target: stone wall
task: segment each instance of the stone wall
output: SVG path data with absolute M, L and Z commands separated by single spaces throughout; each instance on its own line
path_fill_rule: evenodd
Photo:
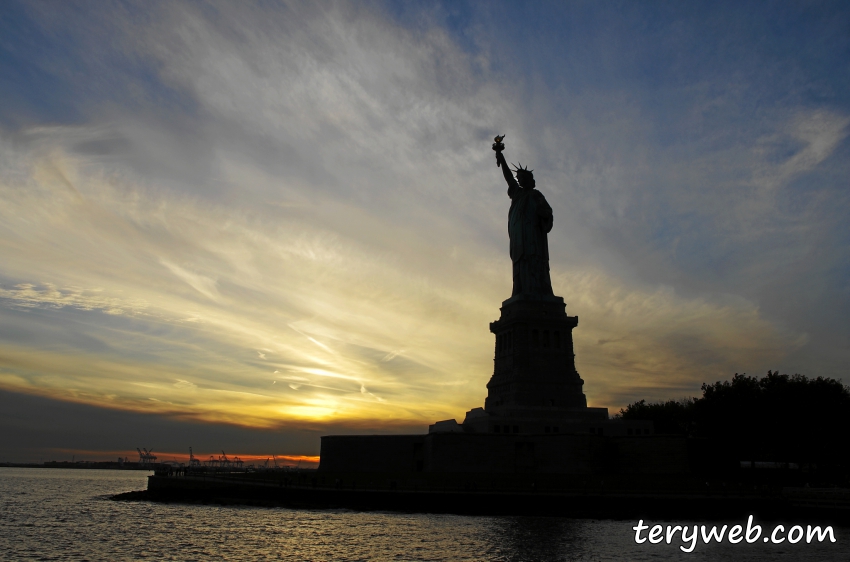
M 428 435 L 372 436 L 323 436 L 319 471 L 338 472 L 374 472 L 485 473 L 498 474 L 521 473 L 556 474 L 685 474 L 689 471 L 687 439 L 667 436 L 605 437 L 599 435 L 437 433 Z
M 371 436 L 321 436 L 321 457 L 319 470 L 338 472 L 372 472 L 376 471 L 397 472 L 414 472 L 422 469 L 424 462 L 422 451 L 426 435 L 375 435 Z

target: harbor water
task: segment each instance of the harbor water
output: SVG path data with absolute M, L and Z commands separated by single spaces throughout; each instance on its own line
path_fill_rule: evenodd
M 494 560 L 512 561 L 705 560 L 850 560 L 850 527 L 834 527 L 835 542 L 783 544 L 757 542 L 697 544 L 691 553 L 681 551 L 682 541 L 635 544 L 635 521 L 524 517 L 487 517 L 454 515 L 248 507 L 111 501 L 111 495 L 146 488 L 147 471 L 0 468 L 0 559 L 5 560 L 332 560 L 430 560 L 439 561 Z M 715 524 L 719 522 L 651 521 L 649 525 Z M 769 531 L 775 523 L 763 523 Z

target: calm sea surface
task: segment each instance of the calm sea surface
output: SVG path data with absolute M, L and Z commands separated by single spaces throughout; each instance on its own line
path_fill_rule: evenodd
M 637 522 L 525 517 L 483 517 L 332 510 L 297 510 L 281 508 L 229 507 L 109 501 L 109 495 L 146 488 L 146 472 L 128 471 L 0 468 L 0 560 L 134 560 L 142 558 L 158 560 L 430 560 L 450 561 L 477 560 L 531 561 L 536 560 L 604 561 L 611 560 L 754 560 L 850 560 L 850 528 L 835 528 L 837 543 L 809 544 L 698 544 L 690 555 L 679 551 L 680 542 L 635 545 L 633 527 Z M 650 524 L 684 523 L 655 521 Z

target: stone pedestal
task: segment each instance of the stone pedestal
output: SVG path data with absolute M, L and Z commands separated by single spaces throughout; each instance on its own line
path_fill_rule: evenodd
M 464 431 L 480 433 L 553 433 L 568 432 L 590 433 L 594 426 L 608 421 L 607 408 L 588 408 L 583 389 L 583 381 L 576 370 L 572 334 L 572 329 L 578 325 L 578 317 L 567 316 L 563 298 L 554 296 L 519 295 L 502 302 L 500 319 L 490 324 L 490 330 L 495 336 L 494 372 L 487 385 L 488 395 L 483 408 L 476 408 L 468 412 L 463 424 Z

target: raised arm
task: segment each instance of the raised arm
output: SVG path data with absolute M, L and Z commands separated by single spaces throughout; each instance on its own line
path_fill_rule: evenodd
M 514 194 L 519 188 L 519 186 L 510 169 L 503 155 L 501 150 L 498 150 L 494 147 L 496 153 L 497 165 L 501 167 L 505 179 L 508 185 L 508 195 L 512 198 Z

